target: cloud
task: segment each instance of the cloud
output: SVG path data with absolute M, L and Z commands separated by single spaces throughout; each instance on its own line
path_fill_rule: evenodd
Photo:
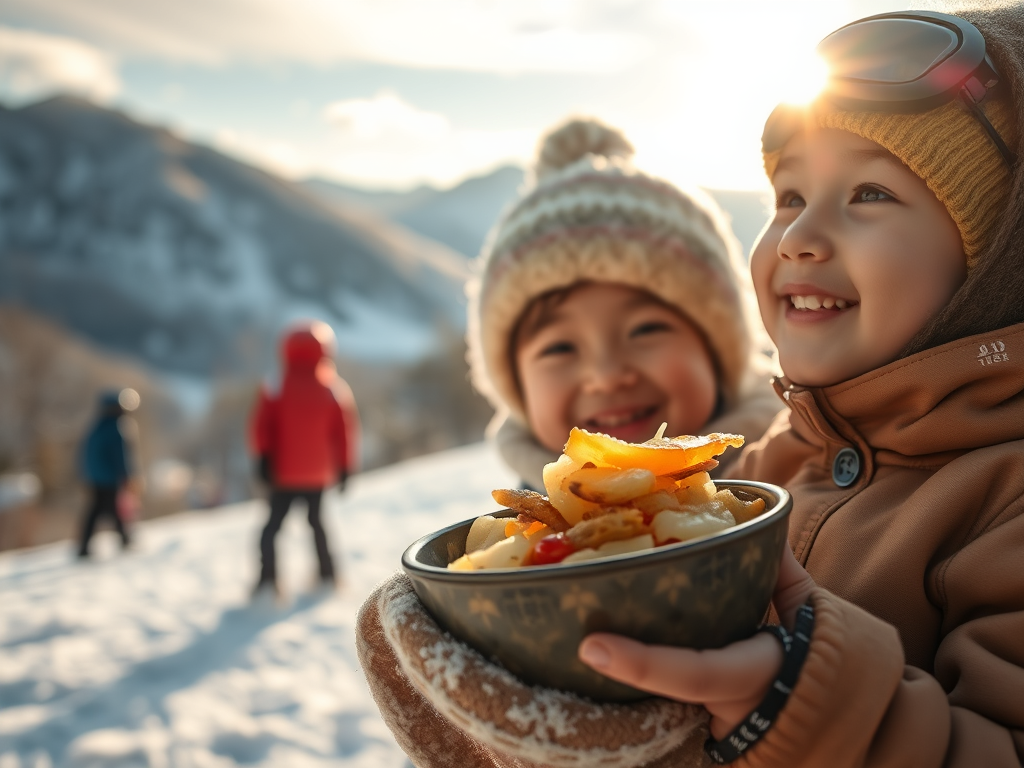
M 443 186 L 451 185 L 468 176 L 488 171 L 504 163 L 526 164 L 532 153 L 537 134 L 531 130 L 463 130 L 453 129 L 444 135 L 416 141 L 382 137 L 372 141 L 356 140 L 352 136 L 329 143 L 316 158 L 316 174 L 370 187 L 391 188 L 425 182 Z
M 82 95 L 102 103 L 108 101 L 119 92 L 121 84 L 113 58 L 101 51 L 78 40 L 19 29 L 0 26 L 0 97 L 11 103 L 23 103 L 57 92 L 70 92 Z
M 351 99 L 331 103 L 323 111 L 324 118 L 332 128 L 332 133 L 316 164 L 320 172 L 373 186 L 387 186 L 390 180 L 402 177 L 444 185 L 459 179 L 468 174 L 490 169 L 503 162 L 523 162 L 528 158 L 536 138 L 531 130 L 485 130 L 469 129 L 453 125 L 445 115 L 418 109 L 392 91 L 382 90 L 370 99 Z
M 539 0 L 494 0 L 485 4 L 470 0 L 349 0 L 340 3 L 317 0 L 178 0 L 172 3 L 138 2 L 134 0 L 5 0 L 5 15 L 37 28 L 57 28 L 130 56 L 147 56 L 212 65 L 238 61 L 289 61 L 326 65 L 343 61 L 368 61 L 401 66 L 510 73 L 525 72 L 610 72 L 626 67 L 648 54 L 643 37 L 622 23 L 619 13 L 613 22 L 595 11 L 595 6 L 621 5 L 612 1 L 574 0 L 552 3 Z
M 324 115 L 327 121 L 343 135 L 362 141 L 388 141 L 399 140 L 430 141 L 445 137 L 452 131 L 447 117 L 439 114 L 419 110 L 401 99 L 394 92 L 383 90 L 370 99 L 353 99 L 334 102 L 325 108 Z
M 296 179 L 308 175 L 315 166 L 315 154 L 308 151 L 286 140 L 268 137 L 258 133 L 225 127 L 218 130 L 212 138 L 212 145 L 221 151 L 284 178 Z M 193 138 L 202 141 L 202 136 Z
M 505 162 L 525 163 L 532 154 L 537 135 L 531 130 L 477 130 L 457 127 L 442 115 L 417 109 L 392 91 L 381 91 L 372 98 L 345 100 L 332 103 L 323 108 L 322 115 L 329 128 L 327 134 L 319 138 L 307 136 L 301 141 L 283 140 L 257 130 L 222 127 L 211 136 L 192 134 L 190 139 L 211 143 L 221 151 L 286 178 L 297 179 L 312 175 L 324 176 L 370 187 L 383 188 L 405 187 L 414 183 L 453 184 L 469 175 L 488 171 Z

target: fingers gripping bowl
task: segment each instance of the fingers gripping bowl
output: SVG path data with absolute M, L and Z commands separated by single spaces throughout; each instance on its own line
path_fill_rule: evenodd
M 776 580 L 792 501 L 788 493 L 778 486 L 748 481 L 713 481 L 718 490 L 728 489 L 742 499 L 763 501 L 763 513 L 729 528 L 688 541 L 594 559 L 545 565 L 479 570 L 452 570 L 448 566 L 463 557 L 473 520 L 468 520 L 421 538 L 408 548 L 401 559 L 419 597 L 441 627 L 528 682 L 575 692 L 599 701 L 629 701 L 649 695 L 599 675 L 577 659 L 577 646 L 586 635 L 598 631 L 616 632 L 649 643 L 699 648 L 719 647 L 752 635 L 765 615 Z M 505 510 L 492 516 L 515 521 L 518 512 Z

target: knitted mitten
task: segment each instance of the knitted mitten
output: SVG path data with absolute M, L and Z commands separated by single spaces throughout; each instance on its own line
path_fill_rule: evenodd
M 628 704 L 598 704 L 578 696 L 526 684 L 439 628 L 418 599 L 407 576 L 398 573 L 379 586 L 361 607 L 357 622 L 357 648 L 367 681 L 384 719 L 400 744 L 418 768 L 448 767 L 457 754 L 459 765 L 467 768 L 593 766 L 605 768 L 682 768 L 711 765 L 703 750 L 707 717 L 703 708 L 655 698 Z

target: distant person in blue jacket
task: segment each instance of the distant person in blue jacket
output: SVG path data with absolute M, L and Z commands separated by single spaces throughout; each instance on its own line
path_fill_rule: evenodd
M 128 484 L 130 473 L 130 451 L 118 422 L 126 412 L 122 400 L 139 400 L 133 389 L 121 392 L 105 392 L 100 396 L 98 417 L 85 438 L 81 452 L 81 468 L 84 480 L 91 488 L 91 501 L 85 515 L 78 555 L 81 559 L 89 556 L 88 547 L 97 522 L 104 515 L 111 517 L 125 547 L 129 545 L 129 537 L 118 510 L 118 492 Z

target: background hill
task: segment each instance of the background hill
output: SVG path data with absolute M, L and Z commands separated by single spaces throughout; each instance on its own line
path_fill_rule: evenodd
M 289 321 L 300 315 L 318 315 L 335 327 L 342 357 L 373 361 L 416 360 L 434 351 L 436 328 L 461 329 L 462 259 L 447 249 L 356 211 L 323 204 L 301 187 L 122 115 L 73 98 L 62 97 L 0 113 L 0 300 L 14 300 L 69 327 L 111 349 L 135 356 L 162 370 L 205 376 L 214 373 L 261 373 L 273 364 L 276 333 Z
M 513 166 L 504 166 L 486 174 L 469 178 L 453 187 L 445 189 L 424 185 L 406 192 L 364 190 L 321 179 L 308 179 L 302 185 L 328 200 L 348 205 L 354 204 L 375 211 L 390 220 L 401 224 L 419 234 L 437 241 L 468 257 L 474 257 L 478 254 L 486 234 L 505 207 L 515 199 L 523 181 L 523 169 Z
M 327 201 L 349 208 L 357 206 L 400 224 L 426 237 L 431 238 L 470 258 L 478 254 L 490 229 L 506 207 L 515 201 L 523 188 L 524 169 L 514 166 L 503 166 L 487 174 L 472 177 L 449 189 L 445 189 L 424 185 L 406 192 L 365 190 L 318 178 L 302 181 L 304 187 Z M 755 191 L 706 189 L 729 216 L 735 233 L 747 255 L 768 217 L 770 202 L 768 193 Z

